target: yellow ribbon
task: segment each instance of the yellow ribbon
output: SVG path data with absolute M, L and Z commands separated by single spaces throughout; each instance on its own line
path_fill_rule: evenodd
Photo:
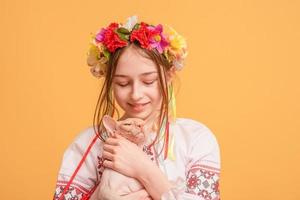
M 169 90 L 171 98 L 170 103 L 171 117 L 172 119 L 170 120 L 175 121 L 176 119 L 176 101 L 173 88 L 173 85 L 170 85 Z M 169 131 L 169 138 L 170 136 L 169 143 L 168 147 L 169 145 L 167 156 L 169 159 L 174 161 L 176 159 L 174 151 L 175 135 L 174 133 L 170 133 L 170 129 Z

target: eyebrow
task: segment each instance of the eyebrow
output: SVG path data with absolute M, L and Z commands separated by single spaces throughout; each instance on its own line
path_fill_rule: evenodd
M 145 76 L 155 73 L 159 73 L 155 71 L 152 72 L 149 72 L 143 73 L 139 76 Z M 129 77 L 127 75 L 117 74 L 115 74 L 114 77 Z

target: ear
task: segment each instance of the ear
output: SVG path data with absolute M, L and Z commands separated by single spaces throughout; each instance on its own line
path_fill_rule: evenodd
M 169 85 L 173 79 L 174 75 L 175 77 L 175 73 L 176 69 L 175 66 L 172 66 L 167 72 L 167 78 L 166 76 L 167 82 L 168 86 Z
M 109 135 L 111 136 L 114 135 L 114 131 L 116 130 L 117 126 L 117 122 L 112 118 L 108 115 L 104 115 L 102 121 L 103 119 L 103 124 L 106 129 L 107 130 Z

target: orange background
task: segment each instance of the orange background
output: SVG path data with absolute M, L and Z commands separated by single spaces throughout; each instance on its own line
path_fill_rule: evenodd
M 0 0 L 0 65 L 1 69 L 0 78 L 1 97 L 0 102 L 1 136 L 0 145 L 1 149 L 0 198 L 14 200 L 31 200 L 52 199 L 57 175 L 64 150 L 81 130 L 91 125 L 94 110 L 100 87 L 98 80 L 92 77 L 86 64 L 86 55 L 90 34 L 112 21 L 123 22 L 131 15 L 136 14 L 143 20 L 154 24 L 165 23 L 170 25 L 187 38 L 189 53 L 185 69 L 179 73 L 181 86 L 178 98 L 178 116 L 196 119 L 207 125 L 215 134 L 220 145 L 222 165 L 221 186 L 221 195 L 223 200 L 251 200 L 255 199 L 270 200 L 280 199 L 293 200 L 300 200 L 300 144 L 300 82 L 299 78 L 300 66 L 299 52 L 300 40 L 300 4 L 298 0 L 276 1 L 266 0 L 188 1 L 137 1 L 68 1 L 50 0 L 46 1 L 30 0 L 26 1 Z

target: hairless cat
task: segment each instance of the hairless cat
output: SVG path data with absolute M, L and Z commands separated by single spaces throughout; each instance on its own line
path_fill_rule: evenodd
M 133 192 L 136 192 L 144 188 L 140 183 L 140 182 L 133 178 L 124 175 L 109 168 L 105 168 L 102 175 L 100 184 L 99 184 L 97 189 L 91 198 L 91 200 L 95 200 L 100 198 L 102 200 L 119 200 L 120 196 L 127 195 Z M 137 118 L 128 118 L 122 121 L 117 121 L 106 114 L 103 118 L 103 124 L 106 130 L 106 136 L 111 137 L 116 135 L 114 134 L 118 134 L 124 137 L 130 141 L 140 146 L 145 142 L 146 138 L 146 130 L 145 121 Z M 152 199 L 147 197 L 145 192 L 145 197 L 141 198 L 141 200 Z M 105 191 L 114 191 L 114 194 L 110 193 Z

